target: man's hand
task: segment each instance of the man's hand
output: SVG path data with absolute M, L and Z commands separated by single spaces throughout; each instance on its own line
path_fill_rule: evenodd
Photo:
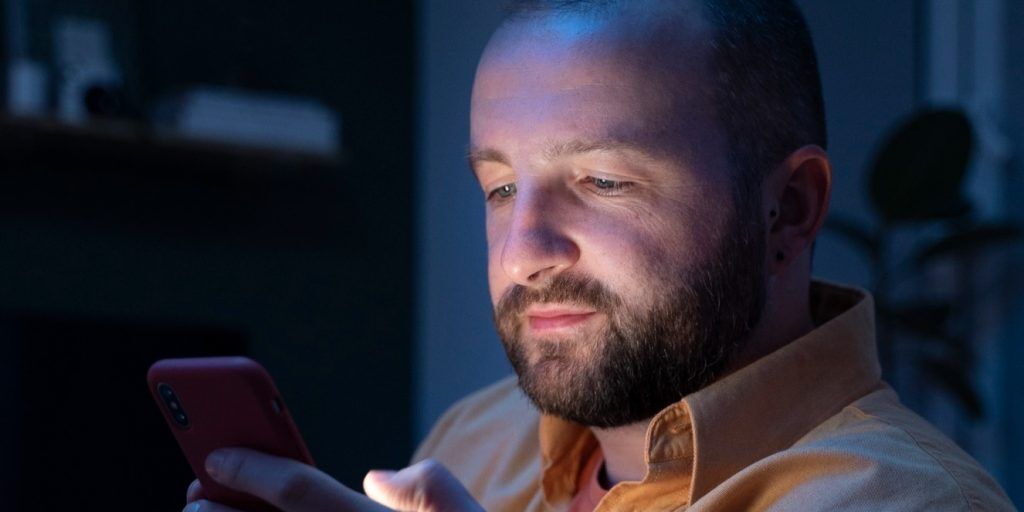
M 426 460 L 397 472 L 387 471 L 370 471 L 364 479 L 365 496 L 346 487 L 319 470 L 296 461 L 241 448 L 215 450 L 206 460 L 206 471 L 221 485 L 259 497 L 285 512 L 381 512 L 391 510 L 424 512 L 447 511 L 479 512 L 483 510 L 455 478 L 440 464 L 431 460 Z M 196 480 L 188 489 L 185 512 L 241 512 L 236 509 L 202 499 L 202 488 Z

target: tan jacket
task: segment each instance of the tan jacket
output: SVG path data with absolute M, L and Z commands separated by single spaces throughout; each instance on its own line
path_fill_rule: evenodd
M 903 406 L 891 388 L 881 381 L 875 346 L 872 298 L 863 291 L 817 282 L 812 285 L 812 313 L 818 328 L 788 345 L 666 408 L 652 419 L 647 430 L 647 474 L 641 482 L 619 482 L 601 501 L 597 510 L 759 511 L 763 510 L 964 511 L 1015 510 L 1006 495 L 978 463 L 924 420 Z M 463 399 L 446 412 L 417 451 L 414 460 L 433 457 L 450 469 L 488 511 L 566 510 L 576 487 L 581 468 L 598 443 L 588 428 L 538 413 L 511 377 Z

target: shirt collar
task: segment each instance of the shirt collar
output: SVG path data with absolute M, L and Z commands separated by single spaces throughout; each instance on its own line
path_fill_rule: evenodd
M 642 482 L 623 482 L 612 489 L 608 498 L 639 503 L 653 499 L 676 499 L 682 506 L 693 502 L 740 470 L 758 460 L 786 448 L 849 403 L 878 387 L 881 374 L 875 347 L 873 302 L 868 292 L 815 280 L 811 287 L 811 315 L 818 327 L 770 354 L 665 408 L 651 420 L 647 432 L 647 474 Z M 539 431 L 542 460 L 542 487 L 547 503 L 569 501 L 577 487 L 577 479 L 589 453 L 598 445 L 596 439 L 587 427 L 542 414 Z

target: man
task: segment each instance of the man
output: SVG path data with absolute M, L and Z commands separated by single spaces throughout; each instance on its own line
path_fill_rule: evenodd
M 212 475 L 227 485 L 258 495 L 289 512 L 352 510 L 500 510 L 1012 510 L 1000 487 L 966 454 L 902 405 L 882 381 L 874 349 L 871 299 L 863 292 L 810 279 L 812 248 L 828 209 L 831 179 L 817 66 L 806 25 L 792 2 L 779 0 L 521 1 L 490 42 L 479 65 L 472 100 L 470 164 L 486 198 L 489 278 L 496 324 L 519 379 L 503 381 L 458 403 L 441 419 L 414 458 L 425 461 L 397 473 L 371 472 L 364 483 L 370 501 L 309 467 L 245 450 L 216 451 L 208 462 Z M 196 500 L 192 510 L 229 511 L 218 504 Z M 190 501 L 202 494 L 194 484 Z

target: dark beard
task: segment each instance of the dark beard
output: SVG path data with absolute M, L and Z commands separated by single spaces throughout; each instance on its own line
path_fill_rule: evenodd
M 509 359 L 519 378 L 519 385 L 541 412 L 592 427 L 611 428 L 647 420 L 669 405 L 721 378 L 761 317 L 765 301 L 764 240 L 763 222 L 739 222 L 743 218 L 760 219 L 756 212 L 747 211 L 733 219 L 732 228 L 709 261 L 659 293 L 655 307 L 640 311 L 629 305 L 598 281 L 569 273 L 556 275 L 542 290 L 515 285 L 506 292 L 495 308 L 495 323 Z M 607 315 L 609 325 L 600 336 L 587 340 L 531 340 L 536 349 L 533 362 L 521 334 L 523 313 L 532 303 L 559 302 L 588 306 Z

